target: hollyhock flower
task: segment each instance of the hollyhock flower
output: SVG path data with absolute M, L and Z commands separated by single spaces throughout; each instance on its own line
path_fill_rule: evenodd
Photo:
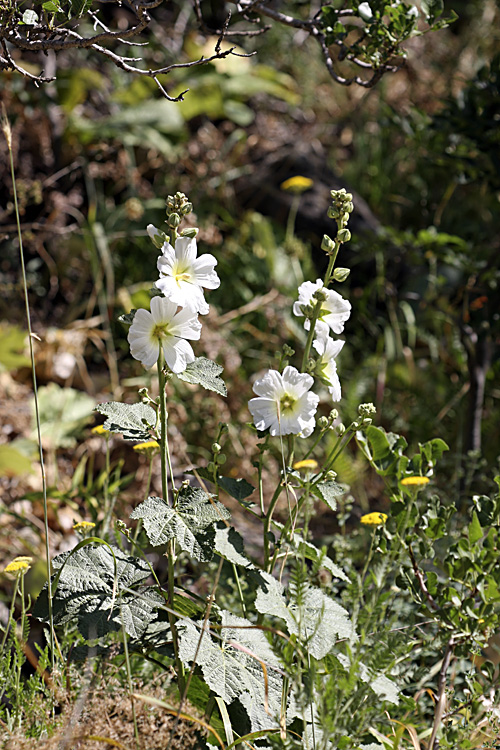
M 315 428 L 315 422 L 314 415 L 317 409 L 319 397 L 310 391 L 314 381 L 310 375 L 301 373 L 295 368 L 287 365 L 282 374 L 275 370 L 270 370 L 259 380 L 254 383 L 253 390 L 258 396 L 249 400 L 249 409 L 252 415 L 256 429 L 261 430 L 269 428 L 271 436 L 293 434 L 299 434 L 303 437 L 309 436 Z
M 217 261 L 212 254 L 204 254 L 197 258 L 197 245 L 195 238 L 180 237 L 176 239 L 174 248 L 169 242 L 165 242 L 162 247 L 162 256 L 158 257 L 157 266 L 161 278 L 156 282 L 156 286 L 161 290 L 165 297 L 181 307 L 187 307 L 201 314 L 209 313 L 209 307 L 204 298 L 202 288 L 215 289 L 219 287 L 220 280 L 214 269 Z
M 192 347 L 185 339 L 198 340 L 201 334 L 201 325 L 195 312 L 187 307 L 177 312 L 177 304 L 163 297 L 157 296 L 151 299 L 151 312 L 144 309 L 137 310 L 129 330 L 128 337 L 132 356 L 140 361 L 147 368 L 152 367 L 158 359 L 160 349 L 162 345 L 166 363 L 173 373 L 181 373 L 195 359 Z
M 340 401 L 341 397 L 341 386 L 337 372 L 337 368 L 335 360 L 342 348 L 345 342 L 341 340 L 335 340 L 327 336 L 319 336 L 313 342 L 313 346 L 320 356 L 316 366 L 318 374 L 323 383 L 327 386 L 333 401 Z
M 349 319 L 351 308 L 351 304 L 338 293 L 323 286 L 323 282 L 319 279 L 315 282 L 306 281 L 299 286 L 299 299 L 293 304 L 293 313 L 298 316 L 304 315 L 301 309 L 303 305 L 315 306 L 316 300 L 313 296 L 317 290 L 322 290 L 326 297 L 322 304 L 319 318 L 315 329 L 317 336 L 324 336 L 328 334 L 329 327 L 333 333 L 340 334 L 344 329 L 344 323 Z M 305 330 L 310 330 L 310 320 L 306 319 L 304 324 Z

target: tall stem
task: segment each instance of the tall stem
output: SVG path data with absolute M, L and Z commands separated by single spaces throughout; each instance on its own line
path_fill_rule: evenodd
M 51 668 L 54 672 L 55 645 L 54 640 L 54 628 L 52 598 L 52 588 L 50 562 L 50 550 L 48 516 L 47 488 L 42 443 L 40 417 L 33 341 L 25 264 L 16 184 L 12 147 L 11 129 L 4 109 L 2 115 L 2 126 L 7 142 L 9 153 L 14 202 L 18 235 L 20 258 L 28 334 L 33 386 L 36 424 L 37 428 L 37 437 L 42 480 L 42 486 L 44 521 L 45 554 L 47 569 L 47 591 L 50 639 Z
M 168 503 L 168 497 L 167 464 L 173 481 L 172 469 L 168 445 L 167 426 L 166 393 L 166 379 L 164 371 L 164 356 L 161 345 L 157 365 L 158 369 L 160 412 L 160 445 L 161 467 L 162 497 Z M 168 614 L 172 637 L 180 693 L 182 694 L 184 689 L 184 670 L 183 665 L 179 657 L 178 636 L 176 625 L 176 619 L 173 613 L 174 605 L 175 569 L 174 565 L 175 553 L 175 540 L 169 540 L 167 551 L 167 585 L 169 604 Z M 175 495 L 172 496 L 172 507 L 175 503 Z

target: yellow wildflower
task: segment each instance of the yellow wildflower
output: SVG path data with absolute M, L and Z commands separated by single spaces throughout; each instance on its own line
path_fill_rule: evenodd
M 280 188 L 284 191 L 289 192 L 296 195 L 299 195 L 311 188 L 313 184 L 313 180 L 309 178 L 299 175 L 290 178 L 281 183 Z
M 98 425 L 91 429 L 92 434 L 105 436 L 110 435 L 110 432 L 103 427 L 103 425 Z
M 149 454 L 156 450 L 160 448 L 159 443 L 155 440 L 151 440 L 145 442 L 139 443 L 133 446 L 134 450 L 140 453 L 144 453 Z
M 5 567 L 4 572 L 6 573 L 27 572 L 31 567 L 30 562 L 31 564 L 33 558 L 28 556 L 21 556 L 17 557 Z
M 361 523 L 367 525 L 375 525 L 373 526 L 383 525 L 386 521 L 388 516 L 384 513 L 378 512 L 373 512 L 362 516 L 360 520 Z
M 307 472 L 316 470 L 318 467 L 318 463 L 313 459 L 304 459 L 293 464 L 293 470 L 303 471 Z
M 428 477 L 420 476 L 410 476 L 402 479 L 400 483 L 404 486 L 422 486 L 426 484 L 430 481 Z
M 95 527 L 95 523 L 86 521 L 80 521 L 82 522 L 78 522 L 73 525 L 73 530 L 77 532 L 83 532 L 91 529 Z

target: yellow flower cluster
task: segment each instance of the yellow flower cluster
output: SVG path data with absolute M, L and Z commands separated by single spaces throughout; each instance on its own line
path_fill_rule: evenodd
M 150 441 L 139 443 L 133 446 L 134 451 L 141 453 L 149 454 L 156 450 L 160 448 L 159 443 L 155 440 L 150 440 Z
M 80 521 L 82 522 L 78 522 L 73 525 L 73 530 L 77 532 L 84 532 L 91 529 L 95 527 L 95 523 L 86 521 Z
M 110 435 L 110 432 L 103 427 L 103 425 L 98 425 L 91 429 L 92 434 L 106 436 Z
M 304 459 L 293 464 L 293 469 L 295 470 L 307 472 L 311 471 L 315 471 L 318 467 L 318 463 L 313 459 Z
M 383 525 L 386 521 L 388 516 L 384 513 L 378 512 L 373 512 L 362 516 L 360 520 L 362 524 L 369 525 L 375 525 L 373 526 Z
M 298 175 L 290 178 L 281 183 L 280 188 L 284 191 L 289 192 L 296 195 L 299 195 L 311 188 L 313 184 L 313 180 L 309 178 L 302 176 Z
M 4 572 L 7 573 L 26 572 L 30 569 L 32 560 L 34 558 L 27 556 L 20 556 L 17 557 L 5 567 Z
M 421 486 L 426 485 L 430 481 L 428 477 L 420 476 L 410 476 L 402 479 L 400 483 L 404 486 Z

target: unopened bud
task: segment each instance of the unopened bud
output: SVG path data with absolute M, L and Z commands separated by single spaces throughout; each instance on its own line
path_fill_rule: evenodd
M 183 230 L 180 232 L 180 236 L 185 237 L 191 238 L 195 239 L 199 231 L 199 229 L 197 228 L 191 227 L 193 228 L 188 228 Z
M 358 406 L 358 412 L 360 416 L 372 416 L 376 414 L 376 408 L 373 403 L 369 402 L 367 403 L 363 403 Z
M 216 469 L 216 466 L 214 462 L 210 461 L 207 466 L 207 470 L 211 473 L 213 474 Z
M 161 249 L 164 243 L 169 241 L 169 237 L 165 233 L 158 229 L 152 224 L 147 225 L 147 231 L 148 235 L 157 249 Z
M 321 430 L 327 429 L 327 428 L 329 424 L 329 421 L 326 416 L 322 416 L 318 418 L 317 423 Z
M 167 221 L 169 226 L 173 228 L 177 228 L 179 225 L 181 220 L 179 215 L 177 213 L 173 213 L 168 216 L 168 217 Z
M 218 465 L 222 465 L 226 463 L 227 457 L 225 454 L 221 453 L 217 456 L 216 460 Z
M 326 291 L 322 287 L 321 289 L 317 289 L 312 295 L 315 300 L 323 302 L 326 301 L 327 297 Z
M 189 202 L 185 202 L 180 208 L 182 215 L 186 215 L 192 212 L 193 208 L 193 204 Z
M 351 234 L 349 230 L 347 229 L 340 229 L 337 234 L 336 240 L 342 243 L 348 242 L 351 238 Z
M 338 418 L 339 414 L 337 409 L 332 409 L 329 416 L 330 420 L 334 421 L 334 420 Z
M 344 424 L 342 423 L 340 423 L 336 428 L 337 435 L 340 436 L 344 435 L 346 431 L 346 428 Z
M 329 236 L 325 234 L 322 241 L 321 245 L 321 249 L 326 252 L 330 253 L 334 250 L 335 246 L 334 242 Z
M 220 423 L 219 427 L 220 429 L 220 435 L 227 434 L 229 430 L 227 423 Z
M 216 454 L 220 453 L 222 449 L 222 447 L 219 443 L 215 442 L 214 442 L 211 447 L 212 452 Z
M 338 282 L 340 283 L 345 281 L 348 277 L 350 273 L 350 269 L 346 268 L 336 268 L 334 271 L 333 275 L 333 279 Z
M 329 470 L 326 474 L 325 478 L 329 481 L 333 481 L 336 479 L 337 475 L 337 474 L 335 471 L 331 470 Z
M 330 206 L 328 209 L 327 214 L 328 218 L 335 219 L 339 218 L 340 217 L 340 213 L 339 209 L 334 206 Z

